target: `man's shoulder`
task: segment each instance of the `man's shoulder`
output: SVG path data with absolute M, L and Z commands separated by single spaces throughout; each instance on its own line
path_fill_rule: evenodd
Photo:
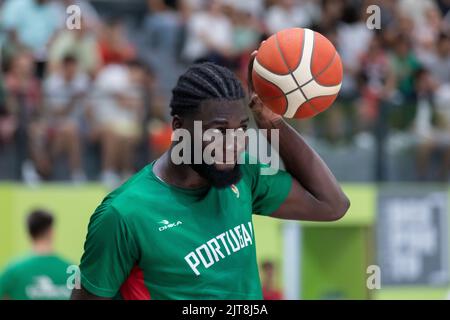
M 119 187 L 108 194 L 97 208 L 96 212 L 105 212 L 105 214 L 119 215 L 121 218 L 131 213 L 136 212 L 135 208 L 144 205 L 148 205 L 156 198 L 159 191 L 158 188 L 158 184 L 152 177 L 150 173 L 152 166 L 153 165 L 149 164 L 134 175 Z
M 15 258 L 9 262 L 5 268 L 3 273 L 6 274 L 12 274 L 27 268 L 31 265 L 32 265 L 35 259 L 35 255 L 29 254 L 21 256 Z
M 253 179 L 257 178 L 261 173 L 261 170 L 265 170 L 264 169 L 269 167 L 268 165 L 261 163 L 255 156 L 248 154 L 250 153 L 245 152 L 242 156 L 240 167 L 244 178 Z
M 66 257 L 61 256 L 57 254 L 53 255 L 53 260 L 55 265 L 59 266 L 66 267 L 66 268 L 72 265 L 73 265 L 73 263 L 65 258 Z

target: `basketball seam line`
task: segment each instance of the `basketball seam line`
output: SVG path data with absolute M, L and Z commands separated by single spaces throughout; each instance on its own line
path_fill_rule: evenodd
M 266 101 L 268 101 L 280 98 L 284 96 L 285 97 L 290 94 L 294 92 L 299 90 L 299 88 L 296 88 L 280 95 L 269 97 L 271 98 L 266 99 Z M 272 84 L 276 85 L 276 83 L 274 83 L 264 78 L 263 79 L 271 83 Z
M 300 90 L 303 95 L 305 99 L 307 99 L 302 90 L 301 91 L 301 86 L 299 84 L 297 80 L 294 76 L 291 69 L 288 64 L 286 60 L 279 44 L 278 38 L 278 34 L 275 34 L 275 37 L 277 48 L 283 61 L 285 65 L 289 71 L 289 73 L 294 81 L 297 87 L 297 89 L 300 89 Z M 302 48 L 301 53 L 302 51 L 302 55 L 300 58 L 300 62 L 302 59 L 304 46 L 306 31 L 302 42 Z
M 307 30 L 309 30 L 305 28 L 303 30 L 303 34 L 301 51 L 301 55 L 299 58 L 298 62 L 294 68 L 295 71 L 300 65 L 302 59 L 304 47 L 306 31 Z M 289 74 L 292 74 L 292 71 L 287 64 L 287 60 L 286 62 L 284 55 L 283 56 L 281 48 L 279 45 L 278 38 L 278 34 L 276 37 L 276 42 L 278 47 L 281 54 L 281 56 L 289 71 Z
M 324 73 L 331 65 L 334 61 L 337 55 L 337 51 L 336 50 L 332 58 L 328 64 L 324 67 L 324 69 L 319 72 L 316 76 L 311 72 L 312 78 L 302 85 L 301 87 L 303 87 L 308 84 L 314 80 L 321 86 L 328 87 L 332 87 L 337 85 L 339 84 L 333 85 L 324 85 L 318 82 L 317 79 L 320 75 Z
M 296 80 L 293 76 L 290 68 L 286 61 L 282 51 L 279 45 L 278 36 L 277 32 L 275 35 L 275 41 L 277 48 L 282 60 L 289 72 L 288 73 L 293 79 L 299 89 L 300 89 Z M 283 114 L 287 112 L 289 104 L 289 101 L 286 93 L 282 93 L 285 97 L 287 103 L 284 111 Z M 303 49 L 303 45 L 302 43 L 302 47 Z M 304 97 L 305 99 L 307 98 L 305 97 Z
M 287 95 L 298 90 L 298 88 L 294 88 L 296 89 L 291 90 L 286 93 L 283 92 L 282 94 L 270 97 L 270 98 L 265 99 L 265 101 L 269 101 L 274 100 L 279 98 L 284 97 L 286 98 L 286 94 Z M 269 79 L 265 78 L 255 71 L 256 75 L 257 75 L 269 83 L 274 85 L 281 91 L 282 91 L 281 88 L 278 87 L 276 82 L 272 81 Z M 261 66 L 267 70 L 270 70 L 265 67 L 258 61 L 258 62 Z
M 306 96 L 294 75 L 293 75 L 292 71 L 289 66 L 279 45 L 278 37 L 277 33 L 275 36 L 277 47 L 278 50 L 281 56 L 283 61 L 288 69 L 291 76 L 297 86 L 298 90 L 300 91 L 304 98 L 306 103 L 308 103 L 309 107 L 310 107 L 316 115 L 320 112 L 310 103 L 309 104 L 309 100 Z M 302 50 L 301 52 L 302 54 L 300 58 L 300 63 L 304 54 L 304 46 L 306 39 L 306 30 L 305 30 L 302 43 Z M 312 52 L 313 53 L 314 52 L 315 38 L 313 35 Z M 286 108 L 286 112 L 288 110 L 287 109 L 288 105 Z M 315 31 L 310 30 L 313 32 Z M 311 74 L 312 76 L 312 71 Z
M 255 58 L 261 66 L 268 70 L 272 70 L 270 68 L 263 64 L 260 60 Z M 283 76 L 288 75 L 289 75 L 290 72 L 286 73 L 276 73 Z
M 291 93 L 299 89 L 294 89 L 285 94 L 284 92 L 280 95 L 269 97 L 271 98 L 266 98 L 260 97 L 261 99 L 264 103 L 281 98 L 283 97 L 286 103 L 286 107 L 283 109 L 285 109 L 283 113 L 285 113 L 287 110 L 288 101 L 287 98 L 287 94 Z M 277 84 L 268 79 L 265 78 L 260 75 L 256 72 L 256 74 L 264 80 L 276 86 L 277 86 Z M 264 68 L 265 68 L 262 64 L 261 66 Z M 279 89 L 282 91 L 281 89 L 277 87 Z M 258 62 L 259 64 L 259 61 Z
M 286 104 L 288 104 L 287 95 L 288 95 L 300 89 L 300 88 L 295 78 L 294 76 L 293 78 L 292 72 L 287 63 L 285 60 L 284 56 L 280 47 L 279 48 L 278 36 L 276 33 L 274 36 L 275 40 L 276 45 L 277 43 L 277 48 L 284 63 L 288 70 L 288 72 L 286 73 L 279 73 L 279 75 L 291 75 L 296 83 L 297 87 L 297 88 L 294 89 L 282 94 L 278 96 L 272 97 L 271 98 L 266 100 L 267 101 L 274 100 L 280 98 L 284 96 L 286 101 Z M 305 39 L 306 29 L 303 29 L 302 45 L 301 49 L 301 53 L 302 53 L 297 64 L 296 65 L 295 69 L 297 69 L 298 68 L 300 64 L 302 59 Z M 266 66 L 262 63 L 262 62 L 255 58 L 262 67 L 268 70 L 270 70 L 271 69 Z M 262 78 L 269 82 L 275 85 L 277 84 L 265 78 Z M 305 99 L 307 99 L 303 92 L 302 93 Z M 312 79 L 307 82 L 308 83 L 314 79 Z M 287 106 L 286 108 L 285 113 L 287 110 Z
M 261 62 L 263 61 L 261 61 L 255 57 L 256 60 L 258 60 L 258 63 L 263 67 L 268 70 L 271 70 L 271 68 L 270 68 L 263 63 Z M 288 67 L 288 72 L 286 73 L 278 73 L 277 71 L 277 74 L 282 75 L 288 75 L 290 74 L 290 70 Z M 277 39 L 275 34 L 275 42 L 277 42 Z M 258 50 L 260 49 L 259 47 Z
M 308 100 L 306 101 L 311 108 L 316 111 L 318 111 L 317 110 L 313 104 L 311 102 L 312 99 L 323 97 L 328 97 L 333 95 L 319 95 L 321 96 L 316 96 L 310 99 L 306 99 Z M 318 73 L 317 77 L 319 76 L 329 68 L 337 55 L 337 51 L 335 51 L 335 53 L 329 64 L 320 72 Z M 302 87 L 313 80 L 316 80 L 316 77 L 311 73 L 313 77 L 313 78 L 303 85 Z M 319 84 L 322 86 L 327 87 L 326 85 L 322 85 L 317 81 L 315 82 Z M 330 87 L 332 86 L 327 86 Z M 320 113 L 319 111 L 318 113 Z

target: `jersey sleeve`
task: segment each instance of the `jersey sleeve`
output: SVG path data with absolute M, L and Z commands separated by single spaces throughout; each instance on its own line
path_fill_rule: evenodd
M 98 296 L 108 298 L 113 298 L 117 293 L 129 275 L 138 258 L 138 250 L 133 235 L 124 218 L 113 206 L 101 204 L 97 209 L 91 218 L 88 228 L 88 232 L 84 247 L 84 253 L 81 259 L 80 267 L 81 277 L 81 283 L 84 288 L 91 293 Z
M 252 192 L 252 205 L 253 213 L 255 214 L 268 216 L 277 210 L 286 199 L 291 189 L 292 183 L 292 178 L 290 174 L 283 170 L 269 170 L 269 166 L 261 163 L 254 164 L 250 164 L 246 165 L 248 173 L 249 173 Z

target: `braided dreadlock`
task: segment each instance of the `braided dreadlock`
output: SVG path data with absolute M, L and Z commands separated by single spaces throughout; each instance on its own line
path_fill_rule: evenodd
M 172 116 L 176 114 L 182 115 L 196 110 L 202 101 L 211 99 L 238 100 L 244 98 L 245 94 L 242 85 L 233 72 L 225 68 L 210 62 L 192 65 L 178 80 L 176 87 L 172 91 L 172 99 L 170 103 L 171 113 Z

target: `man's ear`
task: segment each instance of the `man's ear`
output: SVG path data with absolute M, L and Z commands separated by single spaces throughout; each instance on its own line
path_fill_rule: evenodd
M 177 128 L 178 129 L 182 128 L 183 124 L 183 120 L 180 116 L 176 115 L 174 115 L 172 119 L 172 129 L 174 132 Z

